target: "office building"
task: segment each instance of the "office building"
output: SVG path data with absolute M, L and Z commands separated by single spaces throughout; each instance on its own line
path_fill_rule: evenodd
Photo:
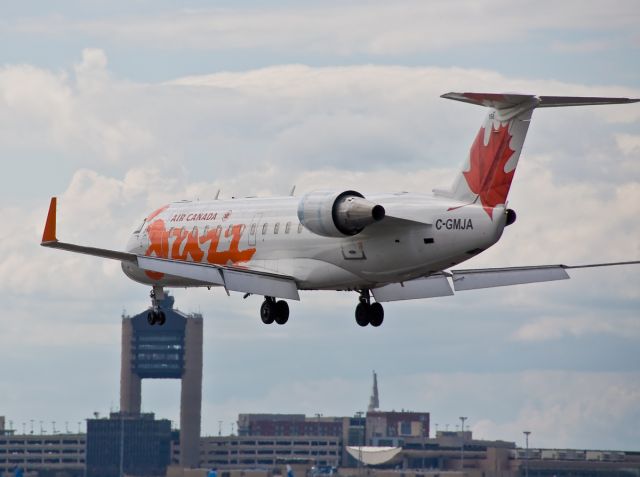
M 110 418 L 92 419 L 87 420 L 86 455 L 86 465 L 87 477 L 119 477 L 122 471 L 129 475 L 163 476 L 170 461 L 171 435 L 171 422 L 165 419 L 156 420 L 152 413 L 139 414 L 111 413 Z

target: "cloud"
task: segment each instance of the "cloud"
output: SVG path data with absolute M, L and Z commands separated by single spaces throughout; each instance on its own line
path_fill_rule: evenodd
M 210 198 L 221 188 L 223 197 L 284 194 L 296 183 L 298 193 L 325 187 L 353 188 L 366 192 L 409 190 L 428 193 L 432 187 L 446 186 L 468 152 L 469 144 L 484 114 L 480 108 L 444 101 L 437 97 L 447 89 L 488 88 L 596 95 L 596 88 L 562 83 L 509 78 L 490 71 L 472 69 L 370 66 L 324 68 L 290 65 L 241 72 L 185 77 L 161 84 L 130 83 L 112 77 L 103 51 L 88 49 L 71 74 L 26 66 L 9 66 L 0 71 L 0 99 L 5 106 L 0 113 L 17 120 L 4 131 L 15 138 L 11 147 L 23 155 L 43 136 L 59 138 L 41 146 L 69 151 L 71 163 L 89 154 L 90 159 L 70 176 L 59 204 L 59 234 L 65 240 L 117 248 L 126 242 L 129 232 L 146 213 L 171 200 Z M 567 127 L 564 110 L 535 112 L 531 142 L 523 155 L 510 200 L 521 218 L 505 232 L 501 245 L 474 259 L 474 266 L 514 265 L 557 262 L 580 263 L 634 259 L 640 251 L 638 222 L 640 189 L 635 151 L 636 134 L 618 132 L 617 116 L 634 106 L 606 107 L 607 115 L 595 115 L 587 108 L 571 114 L 571 127 Z M 0 283 L 6 291 L 17 294 L 42 293 L 71 297 L 78 293 L 95 300 L 120 274 L 118 264 L 37 248 L 50 191 L 41 191 L 39 207 L 5 204 L 2 209 L 9 232 L 2 238 L 7 252 L 0 260 Z M 577 144 L 600 149 L 591 169 L 557 167 Z M 607 294 L 633 300 L 638 296 L 632 282 L 605 270 Z M 518 288 L 503 298 L 528 301 L 533 291 L 520 292 Z M 608 94 L 640 96 L 637 90 L 609 87 Z M 18 159 L 12 167 L 29 175 L 34 166 Z M 584 136 L 583 127 L 596 128 L 599 134 Z M 96 138 L 91 151 L 86 150 L 87 138 Z M 563 135 L 546 137 L 547 132 L 560 129 Z M 126 280 L 119 280 L 119 293 L 126 289 Z
M 609 448 L 633 450 L 640 444 L 640 434 L 635 426 L 627 425 L 640 419 L 638 373 L 611 373 L 552 371 L 527 371 L 516 373 L 403 373 L 379 374 L 381 409 L 386 410 L 402 410 L 431 412 L 431 436 L 436 430 L 453 429 L 459 424 L 458 415 L 469 416 L 467 423 L 475 438 L 514 441 L 518 446 L 523 444 L 522 430 L 531 430 L 530 446 L 552 448 Z M 307 415 L 348 416 L 365 407 L 371 390 L 370 374 L 363 372 L 363 376 L 348 379 L 340 378 L 299 379 L 292 383 L 274 382 L 264 386 L 254 385 L 251 393 L 237 393 L 228 399 L 213 392 L 205 394 L 203 402 L 203 434 L 217 434 L 219 420 L 223 421 L 223 434 L 227 433 L 239 413 L 256 412 L 303 413 Z M 169 384 L 154 383 L 144 391 L 161 398 L 145 397 L 145 403 L 165 416 L 177 421 L 178 393 L 174 386 L 170 393 L 160 391 L 169 390 Z
M 119 83 L 111 79 L 106 69 L 107 61 L 103 50 L 87 49 L 82 52 L 82 61 L 75 67 L 73 76 L 67 73 L 57 73 L 27 65 L 6 66 L 0 69 L 0 123 L 6 126 L 0 136 L 4 148 L 11 150 L 32 151 L 58 151 L 68 157 L 76 158 L 86 164 L 102 160 L 117 163 L 142 152 L 150 146 L 153 140 L 147 130 L 131 119 L 122 107 L 126 97 L 121 92 L 117 103 L 113 101 L 113 94 L 117 91 Z
M 356 54 L 391 55 L 438 51 L 459 47 L 476 47 L 502 43 L 520 43 L 533 33 L 546 30 L 581 31 L 592 27 L 601 30 L 632 31 L 638 20 L 636 4 L 629 0 L 617 0 L 615 7 L 595 4 L 587 8 L 577 0 L 554 4 L 554 15 L 549 15 L 532 0 L 515 5 L 505 0 L 484 1 L 482 6 L 468 0 L 454 2 L 442 1 L 425 2 L 411 0 L 400 2 L 367 1 L 356 3 L 328 2 L 321 7 L 304 5 L 269 7 L 175 9 L 153 14 L 122 13 L 95 18 L 48 15 L 38 18 L 24 18 L 5 28 L 11 32 L 54 36 L 81 35 L 154 48 L 217 51 L 233 49 L 262 49 L 290 52 L 293 44 L 298 53 L 329 53 L 340 56 Z M 584 49 L 586 45 L 555 44 L 554 49 Z
M 14 364 L 2 390 L 23 382 L 23 375 L 43 377 L 41 356 L 52 356 L 49 373 L 78 367 L 65 377 L 74 389 L 80 382 L 86 391 L 59 399 L 61 420 L 106 409 L 117 394 L 119 316 L 123 308 L 142 312 L 148 305 L 148 288 L 125 279 L 117 263 L 43 248 L 38 246 L 50 195 L 58 195 L 58 229 L 61 240 L 118 249 L 148 211 L 175 199 L 209 199 L 222 187 L 222 196 L 283 195 L 296 183 L 298 194 L 322 187 L 349 188 L 369 192 L 406 190 L 422 192 L 447 184 L 464 159 L 485 113 L 481 108 L 438 99 L 446 90 L 516 90 L 555 94 L 640 96 L 638 89 L 609 86 L 600 88 L 562 82 L 529 80 L 476 69 L 384 66 L 316 67 L 294 65 L 185 77 L 162 83 L 128 82 L 112 75 L 104 52 L 89 49 L 69 72 L 23 65 L 9 65 L 0 69 L 0 156 L 14 158 L 4 180 L 25 195 L 3 191 L 0 267 L 0 287 L 5 308 L 0 346 L 3 360 Z M 390 376 L 385 406 L 433 410 L 438 422 L 452 422 L 470 402 L 468 390 L 474 388 L 473 415 L 486 420 L 483 435 L 516 439 L 536 415 L 551 423 L 556 414 L 542 414 L 548 402 L 540 400 L 520 413 L 520 404 L 536 385 L 553 396 L 543 379 L 579 400 L 586 387 L 579 378 L 569 377 L 567 386 L 551 374 L 520 385 L 505 398 L 515 407 L 503 421 L 494 406 L 519 378 L 540 363 L 555 369 L 565 366 L 589 370 L 597 359 L 605 369 L 633 369 L 637 366 L 636 328 L 630 323 L 638 311 L 637 269 L 575 271 L 567 282 L 471 292 L 444 299 L 389 305 L 383 330 L 361 329 L 354 324 L 355 293 L 305 292 L 301 303 L 292 303 L 292 321 L 285 327 L 262 327 L 257 313 L 261 297 L 226 296 L 222 290 L 175 290 L 180 309 L 202 311 L 206 317 L 207 430 L 216 433 L 218 415 L 232 421 L 238 412 L 264 411 L 348 414 L 365 406 L 370 384 L 358 378 L 381 365 Z M 509 202 L 520 218 L 505 233 L 500 244 L 468 263 L 472 267 L 564 262 L 575 263 L 638 258 L 640 188 L 635 155 L 640 113 L 632 106 L 536 111 Z M 603 375 L 590 375 L 599 388 L 614 387 L 620 392 L 611 396 L 629 419 L 637 419 L 637 410 L 626 398 L 634 395 L 635 374 Z M 5 411 L 17 416 L 29 407 L 48 417 L 39 393 L 25 385 L 14 391 Z M 594 432 L 570 420 L 566 439 Z M 43 184 L 34 184 L 52 154 L 57 161 Z M 483 369 L 518 370 L 504 377 L 471 373 Z M 603 338 L 600 351 L 579 348 L 595 336 Z M 554 338 L 546 318 L 559 320 L 562 334 Z M 617 443 L 610 426 L 605 439 L 588 441 Z M 534 431 L 554 442 L 549 426 Z M 598 407 L 593 412 L 603 424 L 607 409 Z M 612 330 L 618 325 L 627 332 L 625 337 Z M 441 370 L 467 372 L 454 377 Z M 571 405 L 560 397 L 560 411 Z M 603 330 L 596 318 L 611 324 Z M 173 412 L 169 404 L 160 415 Z M 61 186 L 49 184 L 56 176 Z M 626 442 L 638 442 L 632 433 Z
M 556 340 L 566 336 L 573 337 L 580 337 L 592 334 L 598 336 L 608 334 L 623 338 L 637 340 L 640 336 L 640 321 L 632 318 L 625 318 L 621 319 L 614 317 L 605 320 L 599 315 L 594 316 L 554 317 L 542 317 L 525 324 L 518 329 L 511 337 L 517 341 L 539 341 Z
M 602 40 L 584 40 L 586 41 L 574 42 L 566 42 L 556 41 L 551 44 L 551 51 L 559 53 L 591 53 L 600 52 L 611 49 L 613 45 L 612 41 Z
M 640 415 L 637 400 L 640 396 L 640 388 L 635 374 L 613 373 L 533 372 L 506 377 L 504 386 L 514 387 L 522 399 L 521 405 L 509 419 L 483 419 L 471 426 L 476 436 L 509 436 L 521 444 L 523 430 L 531 430 L 530 447 L 563 448 L 593 448 L 595 441 L 602 448 L 635 449 L 640 441 L 640 436 L 634 429 L 627 429 L 627 422 L 636 422 Z M 619 429 L 621 434 L 612 433 L 607 429 Z M 591 439 L 590 435 L 599 435 L 598 439 Z M 507 385 L 508 378 L 514 379 Z
M 635 158 L 637 158 L 640 153 L 640 135 L 626 134 L 616 134 L 615 139 L 618 147 L 623 154 Z

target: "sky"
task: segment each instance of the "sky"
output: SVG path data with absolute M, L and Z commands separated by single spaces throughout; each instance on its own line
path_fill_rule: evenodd
M 39 247 L 49 197 L 58 196 L 58 237 L 66 241 L 120 250 L 142 217 L 171 200 L 221 197 L 286 195 L 294 184 L 298 195 L 319 188 L 354 189 L 362 192 L 427 191 L 449 184 L 464 161 L 486 110 L 438 97 L 449 91 L 527 92 L 533 94 L 640 97 L 640 6 L 636 0 L 566 2 L 489 0 L 271 2 L 136 0 L 64 0 L 57 2 L 4 2 L 0 8 L 0 201 L 0 302 L 0 412 L 18 430 L 38 427 L 76 430 L 94 412 L 117 410 L 119 401 L 120 315 L 140 313 L 149 306 L 148 287 L 127 280 L 118 263 Z M 431 411 L 432 431 L 455 427 L 463 415 L 476 437 L 524 443 L 522 431 L 531 430 L 530 446 L 640 450 L 640 266 L 572 271 L 569 281 L 465 292 L 451 297 L 386 304 L 383 327 L 359 329 L 353 317 L 357 294 L 342 292 L 302 292 L 286 326 L 263 326 L 258 313 L 261 298 L 196 289 L 173 291 L 178 309 L 205 315 L 203 434 L 229 433 L 238 413 L 257 412 L 351 415 L 367 408 L 374 368 L 379 376 L 381 409 Z M 465 264 L 466 268 L 562 263 L 577 264 L 640 259 L 640 105 L 536 110 L 508 201 L 519 217 L 496 246 Z M 178 421 L 179 382 L 144 381 L 143 409 Z

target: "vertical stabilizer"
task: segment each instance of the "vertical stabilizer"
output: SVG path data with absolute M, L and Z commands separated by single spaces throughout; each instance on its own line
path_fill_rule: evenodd
M 508 194 L 525 139 L 533 110 L 538 103 L 534 95 L 476 95 L 474 103 L 491 107 L 473 142 L 463 168 L 456 177 L 453 185 L 448 195 L 452 198 L 468 204 L 475 203 L 483 206 L 489 217 L 493 218 L 493 208 L 506 203 Z M 461 98 L 444 95 L 452 100 Z
M 457 93 L 448 93 L 441 97 L 483 106 L 490 108 L 489 112 L 475 138 L 464 166 L 456 178 L 450 191 L 433 191 L 438 195 L 449 197 L 468 204 L 475 203 L 483 206 L 489 217 L 493 219 L 493 207 L 505 204 L 529 126 L 533 109 L 541 107 L 552 107 L 590 105 L 623 104 L 640 101 L 638 99 L 593 97 L 541 96 L 522 94 Z

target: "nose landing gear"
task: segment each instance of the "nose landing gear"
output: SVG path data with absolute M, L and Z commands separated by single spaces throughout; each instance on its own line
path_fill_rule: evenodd
M 265 297 L 265 299 L 261 306 L 260 311 L 261 320 L 265 324 L 271 324 L 275 321 L 278 325 L 284 325 L 289 320 L 289 307 L 286 301 L 282 300 L 277 300 L 273 297 Z
M 148 312 L 147 317 L 147 322 L 152 326 L 156 324 L 160 326 L 164 325 L 166 321 L 166 317 L 164 312 L 160 309 L 159 302 L 164 299 L 164 289 L 160 286 L 154 286 L 150 292 L 150 296 L 152 304 L 152 309 Z
M 364 327 L 370 324 L 372 327 L 379 327 L 382 323 L 384 319 L 384 310 L 381 304 L 377 302 L 371 303 L 371 297 L 368 289 L 366 289 L 361 291 L 358 305 L 356 306 L 355 315 L 356 322 L 359 326 Z

